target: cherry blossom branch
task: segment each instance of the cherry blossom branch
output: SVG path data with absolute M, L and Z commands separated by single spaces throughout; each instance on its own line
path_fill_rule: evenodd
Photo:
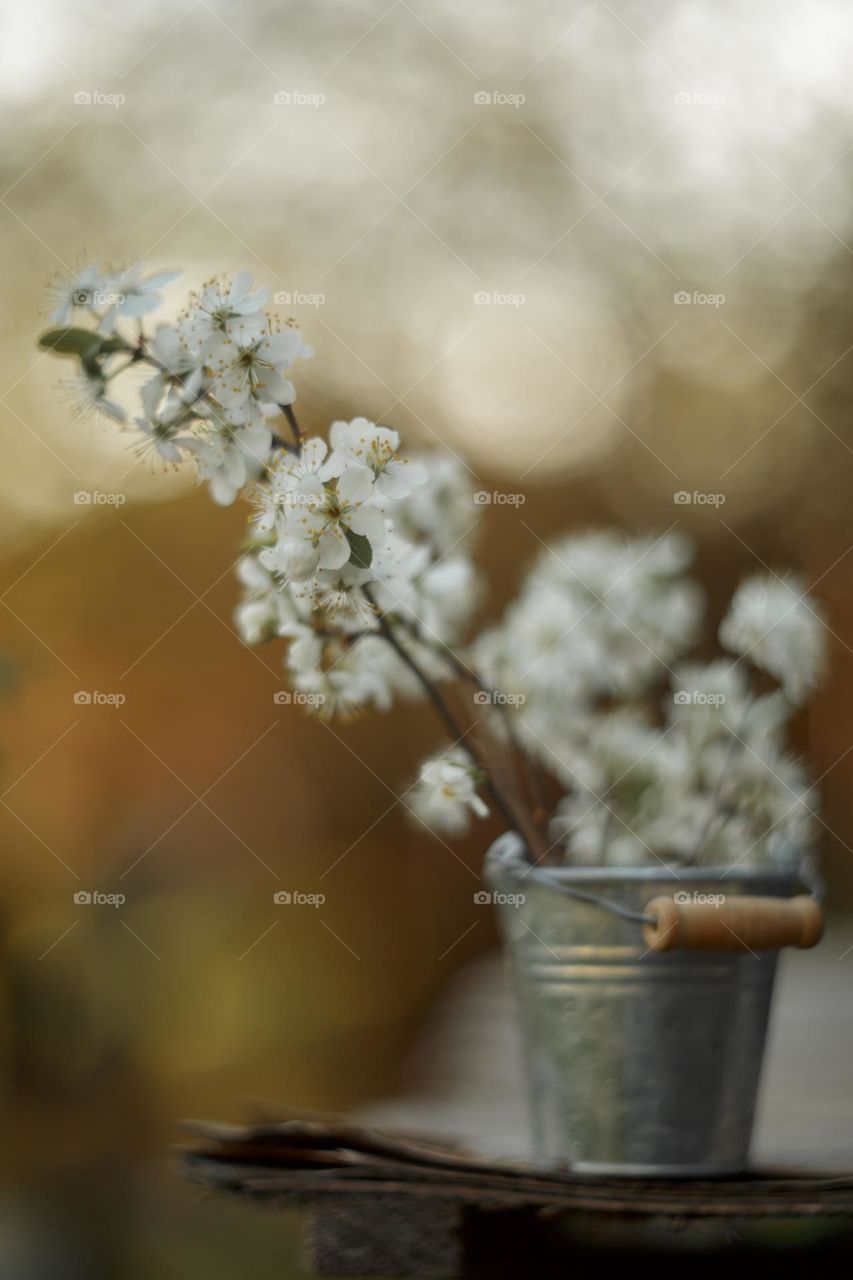
M 684 862 L 690 864 L 698 862 L 706 845 L 710 841 L 715 818 L 720 815 L 723 786 L 735 756 L 737 746 L 742 745 L 741 738 L 746 731 L 749 716 L 755 701 L 755 695 L 751 692 L 745 701 L 737 730 L 729 730 L 729 737 L 724 756 L 712 793 L 708 814 L 693 848 L 684 858 Z M 723 815 L 712 835 L 717 840 L 735 813 L 734 809 L 729 808 Z
M 482 777 L 484 786 L 498 810 L 511 829 L 519 834 L 526 842 L 530 843 L 530 824 L 518 815 L 495 781 L 493 772 L 466 737 L 466 732 L 457 720 L 438 688 L 403 645 L 395 634 L 387 615 L 379 609 L 368 586 L 363 586 L 364 594 L 376 611 L 376 620 L 381 634 L 408 668 L 414 674 L 428 696 L 439 716 L 451 734 L 470 758 Z
M 304 437 L 291 404 L 280 406 L 294 435 L 294 442 L 297 448 L 301 449 Z
M 469 665 L 452 647 L 442 642 L 434 641 L 424 635 L 421 627 L 410 619 L 397 614 L 394 619 L 415 639 L 449 662 L 461 680 L 473 685 L 496 709 L 501 718 L 514 754 L 517 782 L 530 804 L 532 825 L 538 832 L 541 828 L 542 821 L 548 817 L 547 806 L 542 790 L 540 777 L 531 758 L 519 740 L 508 705 L 500 691 L 488 686 L 477 670 Z
M 148 337 L 140 324 L 138 339 L 135 347 L 125 346 L 130 355 L 127 363 L 105 375 L 106 379 L 110 381 L 138 363 L 144 363 L 170 378 L 180 377 L 185 381 L 187 375 L 177 374 L 152 354 L 148 342 Z M 280 407 L 294 435 L 294 442 L 289 442 L 271 428 L 272 444 L 289 452 L 296 453 L 301 449 L 304 437 L 291 405 L 281 404 Z M 201 390 L 192 401 L 186 405 L 186 415 L 192 417 L 195 404 L 205 401 L 217 408 L 221 408 L 208 390 Z

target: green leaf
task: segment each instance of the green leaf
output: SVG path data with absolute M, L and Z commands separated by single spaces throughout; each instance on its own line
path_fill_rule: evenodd
M 98 362 L 97 356 L 97 352 L 83 355 L 80 360 L 82 370 L 90 380 L 105 382 L 104 376 Z
M 366 536 L 348 530 L 346 536 L 351 549 L 350 562 L 360 568 L 369 568 L 372 562 L 373 551 L 370 541 Z
M 117 335 L 113 335 L 101 339 L 99 349 L 99 354 L 106 355 L 125 351 L 129 352 L 133 350 L 124 339 Z
M 39 338 L 39 347 L 45 350 L 52 350 L 60 354 L 68 354 L 82 357 L 87 356 L 91 357 L 102 347 L 104 340 L 102 336 L 87 330 L 75 328 L 49 330 Z

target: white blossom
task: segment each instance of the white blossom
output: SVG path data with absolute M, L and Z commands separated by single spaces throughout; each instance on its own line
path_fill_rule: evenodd
M 238 425 L 220 422 L 215 429 L 188 441 L 188 447 L 197 459 L 199 479 L 208 483 L 211 495 L 216 503 L 223 506 L 232 504 L 239 492 L 255 479 L 263 468 L 270 453 L 272 438 L 271 432 L 262 419 L 257 423 Z
M 96 264 L 83 264 L 59 276 L 52 281 L 48 291 L 50 308 L 49 316 L 51 323 L 65 328 L 70 325 L 76 310 L 83 309 L 92 312 L 95 306 L 94 295 L 103 288 L 101 271 Z
M 462 630 L 482 596 L 482 582 L 470 557 L 462 552 L 434 560 L 430 548 L 422 543 L 415 543 L 401 537 L 392 528 L 386 535 L 371 565 L 376 581 L 375 594 L 380 609 L 403 619 L 420 634 L 426 643 L 440 649 L 451 643 L 458 643 Z
M 236 340 L 227 335 L 217 342 L 206 358 L 211 374 L 210 391 L 231 421 L 242 424 L 257 424 L 262 420 L 264 406 L 290 405 L 296 394 L 292 382 L 284 376 L 297 358 L 312 355 L 296 328 L 286 328 L 276 333 L 268 333 L 258 338 Z
M 372 627 L 375 622 L 375 611 L 364 592 L 363 587 L 373 579 L 369 570 L 348 564 L 334 570 L 319 569 L 307 585 L 313 606 L 333 622 L 340 624 L 351 624 L 358 629 Z
M 81 363 L 79 373 L 61 384 L 71 401 L 73 414 L 78 417 L 104 417 L 116 423 L 125 423 L 127 416 L 124 408 L 109 396 L 109 379 L 99 367 L 94 367 Z
M 190 346 L 197 348 L 203 356 L 208 356 L 219 342 L 225 337 L 240 346 L 254 343 L 262 339 L 268 331 L 268 321 L 263 309 L 270 293 L 265 287 L 252 293 L 252 275 L 247 271 L 239 271 L 231 282 L 218 279 L 209 280 L 191 300 L 190 305 L 180 322 L 181 330 Z
M 377 494 L 395 500 L 405 498 L 414 490 L 427 482 L 428 474 L 425 468 L 397 458 L 400 442 L 399 432 L 375 424 L 361 416 L 349 422 L 337 421 L 330 427 L 330 440 L 341 466 L 363 467 L 368 474 Z
M 734 594 L 729 611 L 720 628 L 720 641 L 729 651 L 744 657 L 779 681 L 792 702 L 799 704 L 815 686 L 822 668 L 825 654 L 825 628 L 818 609 L 808 602 L 799 579 L 789 574 L 784 577 L 756 575 L 743 582 Z
M 369 707 L 382 711 L 390 708 L 393 696 L 384 643 L 372 636 L 352 640 L 345 635 L 325 636 L 306 624 L 298 622 L 283 628 L 283 633 L 291 637 L 287 655 L 287 664 L 294 688 L 313 700 L 305 703 L 326 720 L 335 716 L 350 718 Z
M 245 554 L 238 562 L 236 569 L 237 577 L 244 589 L 244 598 L 235 611 L 234 618 L 238 633 L 245 644 L 255 646 L 279 634 L 290 618 L 287 603 L 272 575 L 264 569 L 256 554 Z
M 701 596 L 695 585 L 682 577 L 691 553 L 683 538 L 671 533 L 657 539 L 649 537 L 631 539 L 607 533 L 591 533 L 559 541 L 544 551 L 532 574 L 527 595 L 527 607 L 548 613 L 558 592 L 573 605 L 577 618 L 558 645 L 569 666 L 575 649 L 584 649 L 587 654 L 582 680 L 596 692 L 626 694 L 640 692 L 665 672 L 667 666 L 694 642 L 701 613 Z
M 156 362 L 157 370 L 152 378 L 143 385 L 140 395 L 146 415 L 153 420 L 159 411 L 167 417 L 185 406 L 193 404 L 200 394 L 203 378 L 203 370 L 197 356 L 186 344 L 176 329 L 168 325 L 160 325 L 149 345 L 150 356 Z
M 386 535 L 386 523 L 381 511 L 371 503 L 374 483 L 363 466 L 345 457 L 329 456 L 325 441 L 315 437 L 305 442 L 298 456 L 283 454 L 276 465 L 272 480 L 274 497 L 272 503 L 261 508 L 260 527 L 265 528 L 278 521 L 279 541 L 265 553 L 264 563 L 287 580 L 305 580 L 319 570 L 339 570 L 355 556 L 351 535 L 367 539 L 373 554 L 379 549 Z
M 394 518 L 398 531 L 413 542 L 426 544 L 436 558 L 456 549 L 462 549 L 478 523 L 482 508 L 474 503 L 475 488 L 471 474 L 456 456 L 448 452 L 432 450 L 413 454 L 409 466 L 415 466 L 427 476 L 425 482 L 415 487 L 403 502 L 394 504 Z
M 142 456 L 155 455 L 167 464 L 177 464 L 183 459 L 182 449 L 191 450 L 194 442 L 191 436 L 180 436 L 179 407 L 151 417 L 135 417 L 135 424 L 143 438 L 140 444 L 139 451 Z
M 101 318 L 99 327 L 102 333 L 113 333 L 120 318 L 140 318 L 156 310 L 162 300 L 160 291 L 180 276 L 180 271 L 165 271 L 143 277 L 143 266 L 137 263 L 103 279 L 100 286 L 100 290 L 107 307 Z
M 469 828 L 472 815 L 481 818 L 488 816 L 488 807 L 477 792 L 478 771 L 461 748 L 455 748 L 431 758 L 422 764 L 418 780 L 411 793 L 412 810 L 430 830 L 456 835 L 462 834 Z

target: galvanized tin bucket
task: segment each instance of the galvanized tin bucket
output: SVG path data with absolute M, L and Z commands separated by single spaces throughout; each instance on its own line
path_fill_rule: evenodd
M 581 1172 L 638 1176 L 713 1176 L 742 1172 L 746 1167 L 778 952 L 653 951 L 644 940 L 640 925 L 594 903 L 570 897 L 531 876 L 520 839 L 511 833 L 494 843 L 484 866 L 507 945 L 522 1022 L 535 1160 Z M 670 872 L 662 868 L 548 868 L 549 876 L 566 887 L 599 896 L 638 914 L 657 895 L 793 895 L 800 885 L 792 875 L 693 868 Z

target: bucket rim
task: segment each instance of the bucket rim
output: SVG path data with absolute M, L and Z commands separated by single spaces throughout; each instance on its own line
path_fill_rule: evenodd
M 740 868 L 735 864 L 727 866 L 696 866 L 677 868 L 666 866 L 566 866 L 547 864 L 542 870 L 547 870 L 549 878 L 566 885 L 578 885 L 602 883 L 612 885 L 623 883 L 634 884 L 661 882 L 674 885 L 681 884 L 745 882 L 783 889 L 802 884 L 802 877 L 796 868 Z M 487 851 L 484 868 L 496 870 L 501 867 L 519 873 L 521 877 L 536 864 L 531 864 L 525 856 L 523 841 L 513 832 L 508 832 L 496 840 Z

